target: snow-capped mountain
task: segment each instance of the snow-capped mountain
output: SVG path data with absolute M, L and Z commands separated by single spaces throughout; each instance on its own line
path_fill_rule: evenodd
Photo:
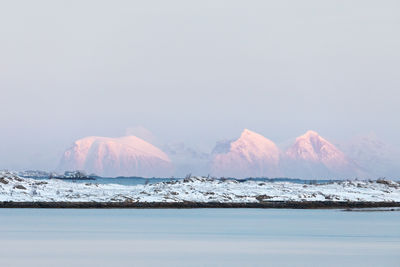
M 210 174 L 217 177 L 284 177 L 310 179 L 341 179 L 386 177 L 396 179 L 400 170 L 396 163 L 395 154 L 391 148 L 372 136 L 359 138 L 345 144 L 336 146 L 322 137 L 314 131 L 310 131 L 286 144 L 285 148 L 279 149 L 275 143 L 261 135 L 246 129 L 237 140 L 230 140 L 218 142 L 211 154 L 200 152 L 181 143 L 170 143 L 163 146 L 163 151 L 151 144 L 135 136 L 129 136 L 118 138 L 96 137 L 89 137 L 78 140 L 64 153 L 58 171 L 73 170 L 83 170 L 90 174 L 95 174 L 108 177 L 122 176 L 165 177 L 175 176 L 182 177 L 190 173 L 201 175 Z
M 338 179 L 343 178 L 364 178 L 368 175 L 361 168 L 340 150 L 317 133 L 313 131 L 308 131 L 307 133 L 297 138 L 292 146 L 291 146 L 284 152 L 283 157 L 282 167 L 284 170 L 285 176 L 291 177 L 308 178 L 334 178 Z
M 272 141 L 252 131 L 245 129 L 237 141 L 219 143 L 214 150 L 214 153 L 211 166 L 211 174 L 215 176 L 236 177 L 240 178 L 245 177 L 276 177 L 280 175 L 279 166 L 279 149 Z
M 171 175 L 173 171 L 172 163 L 167 155 L 157 147 L 135 136 L 127 136 L 118 138 L 98 137 L 88 137 L 75 141 L 71 148 L 64 153 L 59 166 L 59 170 L 83 170 L 89 173 L 94 173 L 98 175 L 107 177 L 124 176 L 155 177 L 167 177 Z

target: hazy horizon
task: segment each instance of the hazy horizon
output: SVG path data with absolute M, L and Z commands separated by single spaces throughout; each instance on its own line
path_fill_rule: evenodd
M 397 151 L 400 147 L 400 127 L 396 116 L 399 112 L 400 94 L 399 64 L 400 60 L 400 21 L 398 1 L 297 1 L 291 0 L 275 2 L 255 1 L 202 1 L 197 3 L 184 1 L 78 1 L 5 1 L 0 4 L 0 82 L 1 93 L 0 120 L 0 169 L 55 169 L 63 152 L 76 140 L 88 136 L 103 136 L 114 137 L 134 134 L 146 138 L 159 147 L 172 142 L 181 142 L 202 152 L 210 152 L 218 140 L 237 138 L 245 127 L 257 132 L 277 143 L 281 143 L 303 134 L 308 130 L 314 130 L 333 143 L 345 142 L 356 136 L 373 133 Z

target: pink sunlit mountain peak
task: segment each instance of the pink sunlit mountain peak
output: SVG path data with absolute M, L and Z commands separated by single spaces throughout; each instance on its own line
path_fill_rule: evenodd
M 171 161 L 165 153 L 153 145 L 135 136 L 127 136 L 115 138 L 91 136 L 77 140 L 73 143 L 72 147 L 64 152 L 59 168 L 61 170 L 82 170 L 104 176 L 132 176 L 151 177 L 156 176 L 161 177 L 171 175 L 173 170 Z
M 212 162 L 212 174 L 218 176 L 245 177 L 249 177 L 274 176 L 278 175 L 279 155 L 279 150 L 275 143 L 261 135 L 245 128 L 241 135 L 237 140 L 230 142 L 225 153 L 222 152 L 215 154 Z
M 311 178 L 320 177 L 343 178 L 348 177 L 356 177 L 365 175 L 365 173 L 337 147 L 322 137 L 316 131 L 307 131 L 304 135 L 297 137 L 293 145 L 288 148 L 284 153 L 285 161 L 285 174 L 289 176 L 307 177 Z

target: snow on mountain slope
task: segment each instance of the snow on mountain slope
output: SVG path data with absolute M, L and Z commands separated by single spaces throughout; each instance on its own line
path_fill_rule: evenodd
M 309 185 L 286 182 L 268 182 L 250 181 L 240 182 L 233 180 L 219 180 L 194 177 L 182 180 L 143 185 L 128 186 L 115 184 L 74 183 L 57 180 L 38 180 L 26 178 L 21 178 L 14 174 L 0 171 L 0 201 L 27 202 L 33 201 L 56 202 L 182 202 L 186 201 L 199 202 L 242 203 L 269 201 L 345 201 L 400 202 L 400 183 L 386 180 L 371 181 L 348 181 Z
M 229 143 L 220 145 L 213 151 L 218 151 L 214 156 L 212 162 L 212 167 L 211 171 L 212 175 L 220 177 L 236 177 L 240 178 L 245 177 L 275 177 L 279 176 L 279 149 L 272 141 L 252 131 L 245 129 L 238 140 Z M 220 148 L 223 146 L 224 149 Z
M 295 159 L 304 160 L 310 161 L 321 162 L 328 165 L 341 165 L 346 163 L 346 157 L 343 152 L 342 152 L 333 145 L 313 131 L 308 131 L 303 135 L 297 138 L 294 144 L 286 151 L 286 155 L 291 158 Z
M 156 147 L 149 143 L 135 136 L 128 136 L 117 138 L 100 137 L 92 136 L 75 141 L 72 147 L 65 152 L 61 160 L 59 170 L 83 170 L 89 173 L 94 173 L 101 176 L 111 177 L 120 176 L 160 177 L 167 177 L 171 175 L 173 170 L 172 163 L 166 154 Z
M 284 154 L 284 160 L 283 167 L 286 176 L 304 178 L 354 178 L 362 176 L 364 179 L 367 174 L 357 164 L 352 161 L 340 150 L 317 133 L 313 131 L 308 131 L 307 133 L 297 138 L 294 144 L 288 148 Z

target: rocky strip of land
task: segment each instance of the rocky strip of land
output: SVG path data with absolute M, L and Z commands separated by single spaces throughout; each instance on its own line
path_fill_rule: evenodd
M 185 179 L 141 185 L 99 184 L 90 182 L 84 183 L 74 183 L 55 179 L 45 180 L 22 178 L 15 174 L 3 172 L 0 176 L 0 202 L 6 203 L 2 206 L 37 206 L 78 207 L 83 206 L 88 208 L 93 207 L 144 207 L 169 208 L 223 207 L 292 208 L 321 208 L 330 207 L 337 208 L 358 207 L 357 205 L 368 207 L 395 205 L 400 202 L 400 183 L 396 181 L 385 180 L 367 181 L 337 181 L 321 184 L 304 184 L 288 182 L 243 181 L 220 179 L 212 179 L 201 177 L 193 177 Z
M 400 207 L 400 202 L 349 202 L 327 201 L 309 201 L 305 202 L 293 201 L 271 202 L 247 203 L 231 203 L 209 202 L 138 202 L 134 203 L 130 202 L 14 202 L 8 201 L 6 202 L 0 202 L 0 208 L 50 208 L 59 209 L 63 208 L 72 209 L 183 209 L 206 208 L 238 208 L 287 209 L 354 209 L 377 208 L 391 208 Z

